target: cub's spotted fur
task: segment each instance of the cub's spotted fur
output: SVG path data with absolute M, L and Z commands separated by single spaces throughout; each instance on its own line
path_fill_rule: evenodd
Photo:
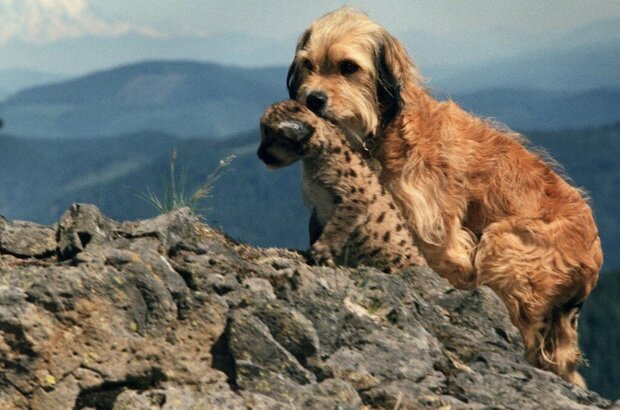
M 305 178 L 313 187 L 313 192 L 307 192 L 307 199 L 314 210 L 313 216 L 321 227 L 320 232 L 311 233 L 313 258 L 320 264 L 366 265 L 373 266 L 388 272 L 397 271 L 411 265 L 426 266 L 426 262 L 414 244 L 414 240 L 391 196 L 380 184 L 378 179 L 361 156 L 349 147 L 344 133 L 332 124 L 320 118 L 305 107 L 292 100 L 277 103 L 268 108 L 261 120 L 261 142 L 257 155 L 269 168 L 278 168 L 290 165 L 298 160 L 303 159 Z

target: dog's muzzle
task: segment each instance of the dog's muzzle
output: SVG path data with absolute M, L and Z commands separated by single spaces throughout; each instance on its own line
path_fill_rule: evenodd
M 328 99 L 325 93 L 318 91 L 316 91 L 309 94 L 306 99 L 306 106 L 313 112 L 317 115 L 321 116 L 327 103 Z

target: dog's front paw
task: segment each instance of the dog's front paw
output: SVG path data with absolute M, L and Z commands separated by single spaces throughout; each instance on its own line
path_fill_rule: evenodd
M 336 266 L 333 253 L 329 247 L 324 245 L 320 242 L 315 242 L 312 246 L 311 251 L 311 255 L 316 265 L 332 267 Z

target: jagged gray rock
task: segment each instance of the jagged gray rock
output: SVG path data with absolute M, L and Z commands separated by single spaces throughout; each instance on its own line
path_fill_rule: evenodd
M 42 226 L 34 223 L 22 221 L 16 221 L 10 224 L 3 220 L 0 220 L 0 252 L 13 255 L 19 257 L 36 257 L 43 258 L 55 255 L 56 249 L 55 230 L 49 227 Z
M 387 275 L 371 268 L 337 269 L 309 266 L 300 253 L 281 249 L 260 249 L 237 243 L 200 222 L 187 208 L 144 221 L 120 223 L 110 220 L 92 205 L 73 205 L 55 227 L 45 227 L 23 222 L 0 222 L 0 408 L 73 409 L 300 409 L 422 408 L 486 409 L 490 408 L 547 409 L 609 408 L 613 404 L 592 392 L 569 385 L 553 374 L 530 367 L 523 358 L 519 334 L 509 321 L 500 300 L 486 287 L 469 292 L 456 290 L 429 269 L 413 268 L 399 275 Z

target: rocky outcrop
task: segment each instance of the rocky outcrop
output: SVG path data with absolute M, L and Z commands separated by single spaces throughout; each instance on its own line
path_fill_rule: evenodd
M 486 288 L 468 292 L 455 290 L 429 269 L 411 269 L 399 275 L 387 275 L 372 269 L 336 269 L 309 266 L 301 253 L 280 249 L 259 249 L 235 242 L 201 222 L 186 208 L 145 221 L 118 223 L 107 218 L 93 205 L 75 205 L 52 228 L 24 222 L 0 222 L 0 408 L 46 409 L 337 409 L 381 408 L 388 409 L 448 408 L 463 409 L 502 408 L 571 409 L 608 407 L 612 404 L 591 392 L 566 384 L 553 374 L 530 367 L 523 358 L 520 338 L 497 297 Z

